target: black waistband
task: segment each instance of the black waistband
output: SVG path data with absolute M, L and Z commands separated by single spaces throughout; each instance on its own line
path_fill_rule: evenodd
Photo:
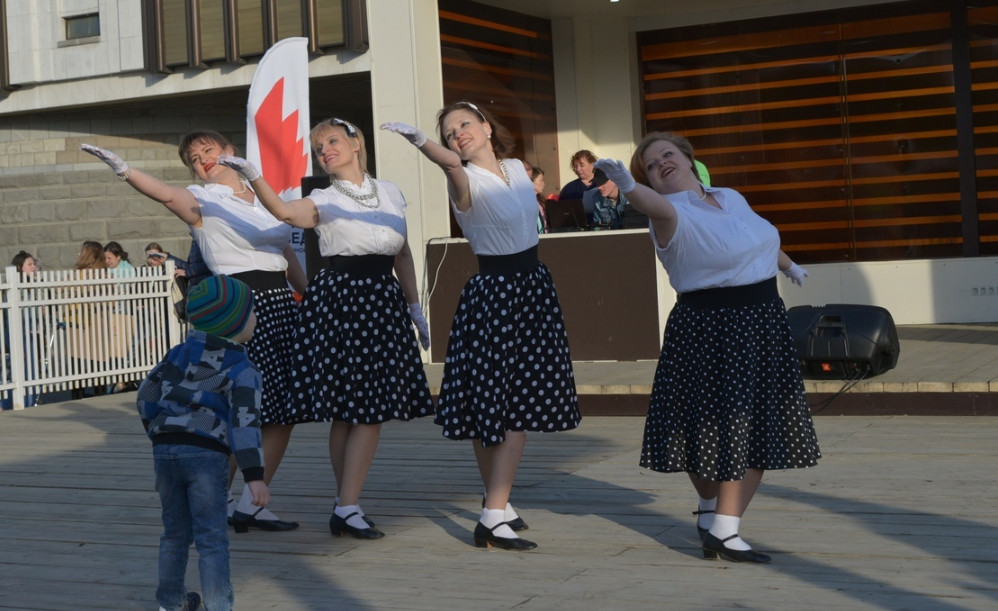
M 228 275 L 232 278 L 238 279 L 244 282 L 253 290 L 268 290 L 288 288 L 288 282 L 284 271 L 270 271 L 252 270 Z
M 368 254 L 370 255 L 349 256 L 337 255 L 326 258 L 326 268 L 339 272 L 362 276 L 379 276 L 392 274 L 395 259 L 395 255 L 384 255 Z
M 760 304 L 780 296 L 777 289 L 776 276 L 755 284 L 738 286 L 713 288 L 680 294 L 677 301 L 682 305 L 698 309 L 710 309 L 728 307 L 737 307 Z
M 537 245 L 521 252 L 509 255 L 478 255 L 479 273 L 487 275 L 512 274 L 528 271 L 536 267 L 538 263 Z

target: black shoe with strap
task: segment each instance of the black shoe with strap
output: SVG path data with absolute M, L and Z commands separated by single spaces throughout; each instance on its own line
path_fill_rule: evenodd
M 359 512 L 354 512 L 345 517 L 340 517 L 334 512 L 331 516 L 329 522 L 329 528 L 332 535 L 339 537 L 348 534 L 359 539 L 367 539 L 372 540 L 384 537 L 384 533 L 374 527 L 362 528 L 358 528 L 348 524 L 348 520 L 355 516 L 360 516 Z
M 280 520 L 271 520 L 259 519 L 255 517 L 265 508 L 261 507 L 253 514 L 247 514 L 237 510 L 233 512 L 231 519 L 231 523 L 236 533 L 246 533 L 251 527 L 267 531 L 286 531 L 295 529 L 299 527 L 299 523 Z
M 705 558 L 712 559 L 721 558 L 733 562 L 766 563 L 771 562 L 771 557 L 765 554 L 751 550 L 735 550 L 723 545 L 726 541 L 737 538 L 739 535 L 735 534 L 721 540 L 708 532 L 704 539 L 702 547 Z
M 495 536 L 494 530 L 504 525 L 509 526 L 508 522 L 501 522 L 490 529 L 480 522 L 478 522 L 474 532 L 474 540 L 476 547 L 485 548 L 493 546 L 503 549 L 521 551 L 528 551 L 536 548 L 538 544 L 519 537 L 510 538 Z

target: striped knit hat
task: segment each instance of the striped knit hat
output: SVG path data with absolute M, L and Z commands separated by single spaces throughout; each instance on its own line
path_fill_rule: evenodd
M 251 289 L 243 281 L 223 275 L 209 277 L 189 289 L 186 306 L 189 323 L 196 329 L 206 333 L 230 339 L 240 333 L 245 326 L 253 307 L 253 295 Z

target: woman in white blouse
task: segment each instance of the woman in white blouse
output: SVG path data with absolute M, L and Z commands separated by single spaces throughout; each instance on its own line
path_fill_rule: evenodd
M 220 160 L 241 172 L 251 182 L 268 210 L 278 219 L 295 227 L 315 228 L 327 267 L 319 272 L 306 291 L 294 349 L 290 413 L 295 422 L 330 421 L 329 452 L 338 490 L 328 528 L 335 537 L 347 534 L 359 539 L 375 539 L 384 536 L 359 506 L 359 498 L 380 437 L 381 423 L 391 420 L 407 420 L 432 414 L 432 400 L 412 324 L 425 348 L 429 347 L 429 330 L 421 310 L 411 250 L 408 243 L 405 215 L 406 202 L 396 184 L 374 178 L 366 172 L 366 148 L 363 133 L 350 122 L 332 117 L 313 128 L 309 137 L 320 166 L 329 174 L 331 185 L 297 200 L 282 202 L 251 163 L 237 157 Z
M 185 188 L 170 185 L 144 172 L 130 167 L 115 153 L 84 143 L 80 148 L 107 163 L 119 178 L 144 195 L 160 203 L 188 225 L 212 274 L 225 274 L 244 281 L 253 289 L 258 324 L 252 340 L 246 344 L 249 356 L 261 371 L 263 380 L 262 403 L 262 440 L 265 462 L 265 482 L 269 485 L 285 453 L 293 426 L 286 412 L 291 345 L 297 321 L 297 306 L 288 282 L 299 293 L 304 292 L 307 281 L 290 242 L 291 228 L 274 219 L 258 201 L 253 189 L 232 169 L 216 163 L 223 153 L 234 154 L 234 148 L 224 136 L 214 131 L 205 130 L 185 134 L 177 148 L 182 161 L 203 184 L 193 184 Z M 254 506 L 249 488 L 245 487 L 237 504 L 230 495 L 229 518 L 236 532 L 245 532 L 251 527 L 272 531 L 296 529 L 299 523 L 281 520 L 268 509 Z
M 686 472 L 699 496 L 697 527 L 705 558 L 744 562 L 769 562 L 770 556 L 753 550 L 738 534 L 741 519 L 766 470 L 812 467 L 820 456 L 789 325 L 775 280 L 780 270 L 794 283 L 801 286 L 807 273 L 781 250 L 778 229 L 752 211 L 745 199 L 733 189 L 704 187 L 696 172 L 693 148 L 685 138 L 671 133 L 651 133 L 642 140 L 632 158 L 629 172 L 620 161 L 604 159 L 596 163 L 618 186 L 633 206 L 650 217 L 650 234 L 659 257 L 679 298 L 667 321 L 646 424 L 640 466 L 660 472 Z
M 386 123 L 381 128 L 402 135 L 444 171 L 455 216 L 479 262 L 479 272 L 464 286 L 450 334 L 436 418 L 448 439 L 471 439 L 485 489 L 482 515 L 474 531 L 475 546 L 520 550 L 534 549 L 537 545 L 515 534 L 528 527 L 508 502 L 529 431 L 552 432 L 576 428 L 580 420 L 573 372 L 562 312 L 550 273 L 537 256 L 537 202 L 533 185 L 522 162 L 508 157 L 512 152 L 512 137 L 488 112 L 469 102 L 458 102 L 439 111 L 437 127 L 442 143 L 429 142 L 418 128 L 399 123 Z

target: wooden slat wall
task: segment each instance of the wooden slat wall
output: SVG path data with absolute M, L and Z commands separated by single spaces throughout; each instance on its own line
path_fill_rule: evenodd
M 935 2 L 904 3 L 641 33 L 638 38 L 643 86 L 646 131 L 671 130 L 687 136 L 710 171 L 713 184 L 739 189 L 758 212 L 779 226 L 785 249 L 800 261 L 873 260 L 961 256 L 966 236 L 962 236 L 950 14 L 948 6 Z M 978 148 L 990 136 L 991 172 L 989 234 L 998 237 L 998 177 L 994 173 L 996 144 L 995 125 L 995 30 L 994 8 L 970 10 L 971 29 L 978 22 L 978 39 L 972 46 L 975 104 Z
M 981 239 L 980 248 L 981 254 L 998 255 L 998 83 L 995 77 L 998 72 L 998 6 L 972 8 L 968 12 L 968 28 L 970 35 L 970 45 L 973 115 L 976 162 L 977 192 Z
M 549 21 L 467 1 L 455 0 L 439 0 L 440 31 L 445 104 L 466 100 L 485 106 L 513 135 L 517 145 L 516 156 L 544 169 L 548 184 L 557 184 L 559 166 L 563 165 L 558 158 L 554 81 L 550 25 Z

